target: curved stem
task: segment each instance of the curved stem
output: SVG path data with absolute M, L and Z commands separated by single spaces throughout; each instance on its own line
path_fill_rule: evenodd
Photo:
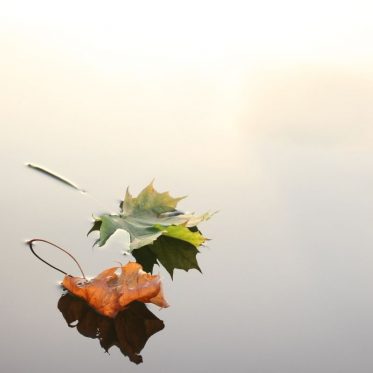
M 51 264 L 45 260 L 35 253 L 33 246 L 34 241 L 35 242 L 43 242 L 53 246 L 57 248 L 62 251 L 73 259 L 73 260 L 77 265 L 84 279 L 86 279 L 86 278 L 82 269 L 80 265 L 73 255 L 69 253 L 69 252 L 57 245 L 47 240 L 41 239 L 36 239 L 38 238 L 27 241 L 27 243 L 29 246 L 32 253 L 40 260 L 49 266 L 62 273 L 66 275 L 67 275 L 67 273 L 56 267 Z

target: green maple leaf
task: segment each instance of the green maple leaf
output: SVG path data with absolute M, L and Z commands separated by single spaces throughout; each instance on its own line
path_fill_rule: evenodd
M 139 193 L 138 197 L 133 197 L 127 189 L 124 201 L 120 203 L 121 212 L 117 215 L 104 214 L 95 219 L 93 226 L 88 234 L 94 231 L 100 231 L 100 236 L 97 242 L 99 246 L 103 246 L 114 233 L 119 229 L 127 231 L 130 236 L 130 251 L 132 251 L 151 244 L 161 236 L 166 236 L 187 242 L 196 248 L 205 242 L 206 238 L 198 231 L 192 231 L 188 228 L 194 227 L 201 222 L 210 218 L 211 214 L 207 213 L 202 215 L 186 214 L 176 210 L 177 202 L 186 197 L 172 198 L 168 192 L 160 193 L 156 191 L 151 183 Z
M 193 268 L 199 270 L 201 273 L 196 257 L 199 252 L 194 245 L 185 241 L 166 236 L 160 236 L 153 244 L 144 246 L 139 249 L 133 251 L 132 254 L 135 257 L 136 261 L 142 265 L 144 271 L 152 273 L 155 264 L 162 264 L 170 274 L 171 278 L 173 278 L 173 273 L 174 269 L 182 269 L 186 271 Z

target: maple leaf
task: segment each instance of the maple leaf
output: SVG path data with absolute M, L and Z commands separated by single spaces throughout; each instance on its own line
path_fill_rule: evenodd
M 69 327 L 77 329 L 79 333 L 86 337 L 99 339 L 101 346 L 107 353 L 112 346 L 117 346 L 125 356 L 128 356 L 131 361 L 138 364 L 143 361 L 142 356 L 138 354 L 144 347 L 147 341 L 151 336 L 164 328 L 164 322 L 158 318 L 141 302 L 131 302 L 126 309 L 119 312 L 115 318 L 110 318 L 101 315 L 96 312 L 84 301 L 68 293 L 61 296 L 58 303 L 58 308 L 61 312 Z
M 185 214 L 176 210 L 177 202 L 186 197 L 172 198 L 168 192 L 160 193 L 156 191 L 151 183 L 141 191 L 137 197 L 133 197 L 127 188 L 125 197 L 120 205 L 121 211 L 119 215 L 108 214 L 104 214 L 96 218 L 91 229 L 88 234 L 94 231 L 99 231 L 100 236 L 97 242 L 99 246 L 103 246 L 112 235 L 119 229 L 127 231 L 130 236 L 130 244 L 129 251 L 131 251 L 153 243 L 158 238 L 163 235 L 191 243 L 196 248 L 205 242 L 206 238 L 198 231 L 191 231 L 187 228 L 193 227 L 201 222 L 209 219 L 212 214 L 206 213 L 201 215 L 189 214 Z
M 181 269 L 187 271 L 194 268 L 201 272 L 201 270 L 196 259 L 196 256 L 199 252 L 194 245 L 188 242 L 165 236 L 160 236 L 153 244 L 144 246 L 139 249 L 133 251 L 132 254 L 135 258 L 137 262 L 141 264 L 146 272 L 152 273 L 155 264 L 161 264 L 166 268 L 172 279 L 174 269 Z
M 119 311 L 125 309 L 128 304 L 134 301 L 140 301 L 146 303 L 152 303 L 164 308 L 169 306 L 164 298 L 160 279 L 159 275 L 152 275 L 143 271 L 141 264 L 130 262 L 124 266 L 118 267 L 113 267 L 105 270 L 93 279 L 89 281 L 81 277 L 65 276 L 62 285 L 71 293 L 83 299 L 93 308 L 101 314 L 110 317 L 115 317 Z

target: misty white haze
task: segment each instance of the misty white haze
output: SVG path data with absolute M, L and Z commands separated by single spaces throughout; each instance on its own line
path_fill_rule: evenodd
M 372 5 L 367 1 L 286 1 L 279 2 L 207 1 L 131 1 L 84 2 L 14 1 L 0 5 L 0 89 L 2 230 L 3 234 L 1 285 L 1 372 L 48 372 L 122 370 L 130 372 L 176 372 L 351 373 L 370 373 L 373 368 L 373 228 L 373 40 Z M 203 273 L 177 271 L 173 283 L 160 268 L 170 309 L 151 309 L 167 327 L 149 341 L 143 351 L 144 364 L 133 366 L 116 349 L 105 355 L 95 340 L 88 340 L 67 326 L 56 306 L 61 291 L 55 287 L 60 275 L 35 260 L 22 244 L 31 237 L 45 237 L 72 250 L 91 276 L 114 263 L 121 249 L 115 240 L 108 249 L 91 249 L 94 238 L 86 238 L 92 214 L 116 211 L 128 185 L 135 194 L 153 178 L 157 189 L 188 197 L 181 205 L 182 209 L 220 212 L 200 228 L 211 240 L 198 257 Z M 23 166 L 28 162 L 44 165 L 88 190 L 97 200 L 85 197 Z M 61 264 L 66 259 L 50 251 L 50 259 Z

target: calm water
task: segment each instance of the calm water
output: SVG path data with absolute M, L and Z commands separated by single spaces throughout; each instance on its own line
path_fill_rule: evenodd
M 66 372 L 111 370 L 169 372 L 225 372 L 233 368 L 238 372 L 347 372 L 351 371 L 368 372 L 373 366 L 370 350 L 373 343 L 373 288 L 372 177 L 373 155 L 372 151 L 270 141 L 225 138 L 227 147 L 219 134 L 210 132 L 204 150 L 192 144 L 196 132 L 181 129 L 184 142 L 179 138 L 176 146 L 167 134 L 145 149 L 140 146 L 144 133 L 132 133 L 131 139 L 127 139 L 124 125 L 108 143 L 104 134 L 98 143 L 90 141 L 88 133 L 78 132 L 61 141 L 50 134 L 38 139 L 30 130 L 14 134 L 13 145 L 5 144 L 2 153 L 3 173 L 8 176 L 2 184 L 2 222 L 3 242 L 1 296 L 1 370 L 6 372 L 47 371 Z M 155 316 L 164 322 L 165 327 L 150 338 L 142 352 L 144 363 L 137 367 L 114 346 L 107 355 L 96 340 L 84 337 L 74 328 L 69 328 L 57 306 L 62 293 L 57 284 L 63 277 L 34 259 L 22 241 L 34 237 L 47 238 L 69 249 L 80 261 L 86 272 L 94 275 L 120 258 L 120 245 L 114 241 L 107 249 L 90 249 L 93 239 L 84 236 L 90 225 L 90 215 L 104 211 L 97 202 L 25 167 L 22 162 L 30 160 L 43 162 L 86 188 L 110 211 L 115 211 L 126 186 L 130 184 L 134 194 L 154 176 L 159 190 L 171 190 L 174 195 L 190 194 L 181 207 L 191 210 L 219 209 L 220 213 L 200 227 L 211 240 L 198 257 L 203 274 L 193 270 L 188 273 L 177 271 L 173 282 L 162 268 L 166 295 L 171 307 L 165 310 L 149 307 Z M 78 274 L 77 269 L 64 257 L 50 248 L 40 246 L 39 252 L 71 273 Z M 219 156 L 215 163 L 209 156 L 209 152 Z
M 78 12 L 74 7 L 46 8 L 47 2 L 38 8 L 33 4 L 14 5 L 13 16 L 0 24 L 0 29 L 6 37 L 1 41 L 0 98 L 1 227 L 2 249 L 0 274 L 1 304 L 0 371 L 8 373 L 39 372 L 124 372 L 351 373 L 370 373 L 373 369 L 373 113 L 373 75 L 367 47 L 371 48 L 371 12 L 364 11 L 364 25 L 358 13 L 351 27 L 348 8 L 335 27 L 329 22 L 336 17 L 334 5 L 326 14 L 324 2 L 313 9 L 314 17 L 322 16 L 324 28 L 315 33 L 315 18 L 295 18 L 293 1 L 280 17 L 275 10 L 269 19 L 267 3 L 260 13 L 239 10 L 242 27 L 221 8 L 219 18 L 211 17 L 211 5 L 206 5 L 202 16 L 199 3 L 189 10 L 191 18 L 196 14 L 199 27 L 190 35 L 191 20 L 187 16 L 181 23 L 156 5 L 144 21 L 149 29 L 143 30 L 144 5 L 139 3 L 135 18 L 129 12 L 126 20 L 110 6 L 88 16 L 86 4 L 81 3 Z M 172 282 L 164 268 L 159 269 L 170 308 L 162 310 L 152 306 L 130 309 L 116 324 L 97 318 L 96 314 L 62 296 L 61 275 L 34 258 L 24 242 L 32 238 L 45 238 L 68 249 L 79 261 L 87 274 L 93 276 L 118 261 L 127 262 L 116 239 L 108 247 L 91 249 L 96 237 L 86 237 L 93 213 L 116 212 L 127 185 L 135 195 L 154 178 L 157 191 L 170 191 L 173 196 L 189 195 L 180 205 L 181 210 L 200 212 L 220 210 L 218 214 L 199 227 L 210 240 L 197 257 L 203 273 L 176 271 Z M 28 162 L 39 164 L 63 175 L 91 193 L 88 197 L 24 166 Z M 79 272 L 72 262 L 51 247 L 39 245 L 39 254 L 75 276 Z M 123 347 L 124 338 L 138 351 L 152 332 L 142 351 L 143 363 L 136 366 L 122 351 L 138 362 L 137 353 Z M 94 337 L 96 328 L 107 336 L 100 344 L 112 347 L 107 354 Z M 67 327 L 76 324 L 74 317 L 82 319 L 78 327 Z M 211 20 L 212 30 L 205 22 Z

